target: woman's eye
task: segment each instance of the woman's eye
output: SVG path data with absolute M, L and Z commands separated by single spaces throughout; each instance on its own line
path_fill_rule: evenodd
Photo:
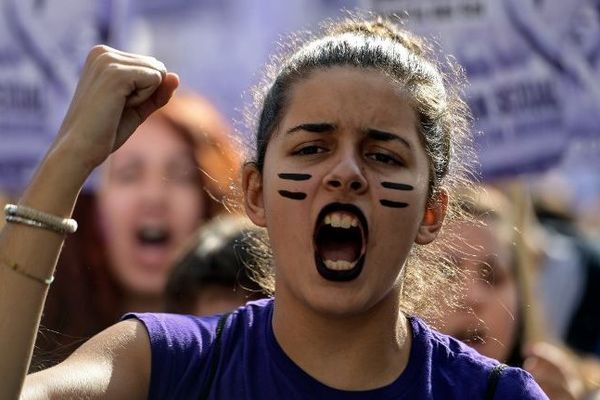
M 496 265 L 492 264 L 485 264 L 480 270 L 480 277 L 484 282 L 492 287 L 500 286 L 504 281 L 505 275 L 500 267 Z
M 492 286 L 494 286 L 495 280 L 495 275 L 493 267 L 487 264 L 482 266 L 479 272 L 480 272 L 480 277 L 483 281 Z
M 293 153 L 295 155 L 311 155 L 321 153 L 325 151 L 326 150 L 322 147 L 315 145 L 311 145 L 300 148 Z
M 390 165 L 402 165 L 401 161 L 395 157 L 384 153 L 379 152 L 375 152 L 373 153 L 368 153 L 367 152 L 366 157 L 372 160 L 382 163 Z

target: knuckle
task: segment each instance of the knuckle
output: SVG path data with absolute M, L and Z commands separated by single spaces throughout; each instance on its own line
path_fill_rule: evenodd
M 153 56 L 145 56 L 145 58 L 149 63 L 151 65 L 154 67 L 163 70 L 161 69 L 166 69 L 164 63 L 155 57 Z
M 100 44 L 93 46 L 88 53 L 87 60 L 85 60 L 89 63 L 93 62 L 101 55 L 110 51 L 110 47 L 109 47 L 105 45 Z
M 108 62 L 103 64 L 97 71 L 96 76 L 97 83 L 98 81 L 101 86 L 114 89 L 121 88 L 127 85 L 128 80 L 125 72 L 121 65 L 115 62 Z
M 96 79 L 92 77 L 107 77 L 106 73 L 108 72 L 108 76 L 113 76 L 118 68 L 118 62 L 113 51 L 110 47 L 103 45 L 97 45 L 92 48 L 88 54 L 84 67 L 84 73 L 93 79 Z
M 162 80 L 162 76 L 160 71 L 154 70 L 152 70 L 151 76 L 152 81 L 156 84 L 160 84 Z
M 97 65 L 102 66 L 107 66 L 115 63 L 116 60 L 113 53 L 109 52 L 103 52 L 97 56 L 95 60 Z
M 108 62 L 103 66 L 102 73 L 107 76 L 110 77 L 115 77 L 120 75 L 121 69 L 119 65 L 119 64 L 112 62 Z
M 115 77 L 120 75 L 123 69 L 121 63 L 116 59 L 112 53 L 107 52 L 99 55 L 95 60 L 93 64 L 93 67 L 98 75 L 109 77 Z

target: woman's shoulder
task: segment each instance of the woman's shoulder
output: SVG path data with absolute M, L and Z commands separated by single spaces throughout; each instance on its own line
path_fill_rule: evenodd
M 151 367 L 150 388 L 151 398 L 168 398 L 180 396 L 185 399 L 189 393 L 200 393 L 205 384 L 210 370 L 218 360 L 224 356 L 224 352 L 219 353 L 215 345 L 217 340 L 227 344 L 228 355 L 239 354 L 233 350 L 230 338 L 244 338 L 251 337 L 253 332 L 260 331 L 261 322 L 268 318 L 273 301 L 266 299 L 250 302 L 230 313 L 210 316 L 202 316 L 162 313 L 132 313 L 124 315 L 123 319 L 136 319 L 142 322 L 147 331 L 150 341 L 152 363 Z
M 251 328 L 254 324 L 257 318 L 264 317 L 268 313 L 272 303 L 272 299 L 262 299 L 245 304 L 229 313 L 206 316 L 166 313 L 128 313 L 122 319 L 139 319 L 147 329 L 152 345 L 157 340 L 165 340 L 169 346 L 175 341 L 185 342 L 190 344 L 194 342 L 204 343 L 211 342 L 216 336 L 219 320 L 223 319 L 225 329 L 237 326 Z
M 480 354 L 475 350 L 462 342 L 431 328 L 423 321 L 416 317 L 410 317 L 413 334 L 413 351 L 411 351 L 411 357 L 417 352 L 424 354 L 424 368 L 430 371 L 432 388 L 439 391 L 454 390 L 467 390 L 471 393 L 486 393 L 491 385 L 495 385 L 496 398 L 546 399 L 547 398 L 529 373 L 519 368 L 504 366 L 499 367 L 500 363 L 496 360 Z M 455 385 L 458 381 L 461 385 Z
M 417 345 L 420 344 L 428 348 L 431 354 L 431 362 L 443 364 L 450 366 L 454 365 L 461 366 L 465 365 L 465 368 L 472 368 L 479 371 L 490 371 L 499 362 L 495 360 L 480 354 L 475 350 L 464 343 L 450 336 L 437 331 L 430 326 L 418 317 L 413 316 L 409 317 L 413 334 L 413 340 Z

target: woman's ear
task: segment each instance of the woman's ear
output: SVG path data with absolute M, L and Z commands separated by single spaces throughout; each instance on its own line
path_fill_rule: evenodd
M 424 245 L 432 242 L 436 238 L 440 231 L 447 211 L 448 203 L 448 192 L 442 189 L 438 191 L 430 201 L 428 201 L 415 241 L 418 244 Z
M 254 224 L 261 227 L 266 227 L 266 220 L 264 207 L 263 194 L 262 177 L 255 164 L 251 163 L 248 163 L 244 165 L 242 173 L 242 187 L 244 195 L 244 207 L 247 215 Z

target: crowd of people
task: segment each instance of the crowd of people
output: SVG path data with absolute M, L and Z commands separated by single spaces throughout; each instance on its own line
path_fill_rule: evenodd
M 27 188 L 5 208 L 6 219 L 0 235 L 0 303 L 1 398 L 199 398 L 458 398 L 600 399 L 600 324 L 594 278 L 600 273 L 600 252 L 578 233 L 576 224 L 535 201 L 519 203 L 502 184 L 491 186 L 471 181 L 469 111 L 461 96 L 462 80 L 458 66 L 443 68 L 425 40 L 385 20 L 354 18 L 327 23 L 323 31 L 276 61 L 258 92 L 253 147 L 245 150 L 223 117 L 206 99 L 191 93 L 175 93 L 180 78 L 156 59 L 101 46 L 91 49 L 64 124 Z M 574 269 L 579 279 L 566 308 L 559 309 L 543 295 L 565 283 Z M 93 169 L 101 169 L 96 191 L 79 193 Z M 560 241 L 577 257 L 565 257 L 549 240 Z

